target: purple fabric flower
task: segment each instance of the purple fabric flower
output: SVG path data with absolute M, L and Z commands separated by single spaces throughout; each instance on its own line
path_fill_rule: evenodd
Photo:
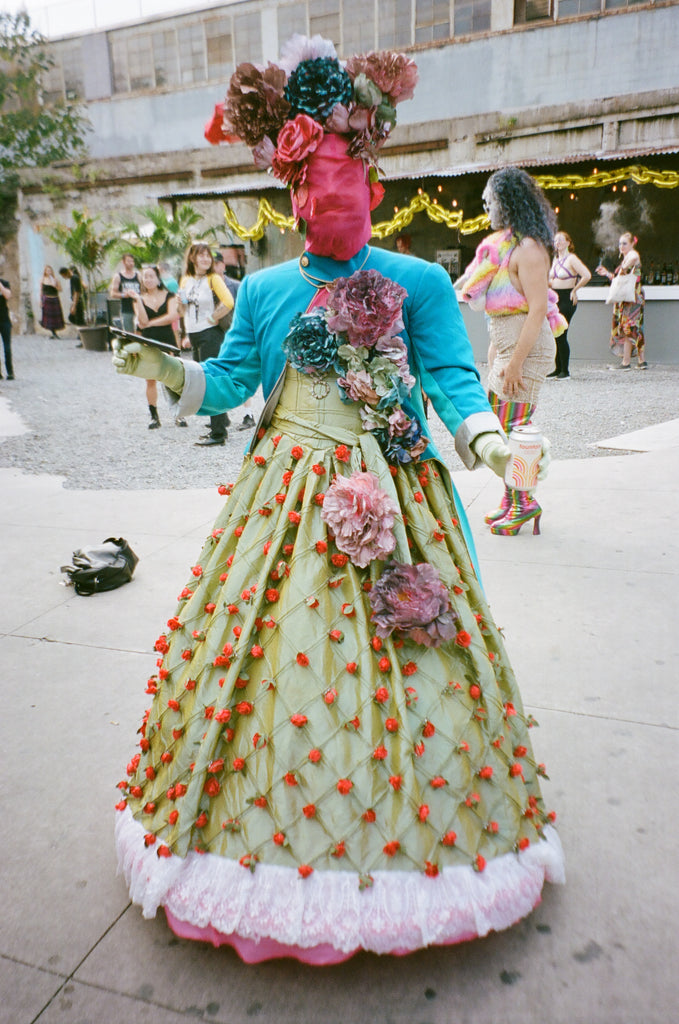
M 350 278 L 338 278 L 329 291 L 327 306 L 329 329 L 336 333 L 346 333 L 348 342 L 356 347 L 360 346 L 373 347 L 383 335 L 395 335 L 404 327 L 401 312 L 407 291 L 395 282 L 382 276 L 377 270 L 355 272 Z
M 378 636 L 385 639 L 395 631 L 403 637 L 428 647 L 436 647 L 455 637 L 457 614 L 451 609 L 448 591 L 442 582 L 435 568 L 426 562 L 415 565 L 394 562 L 387 566 L 380 579 L 374 584 L 369 596 L 372 609 L 372 617 Z
M 371 472 L 353 472 L 350 477 L 337 476 L 326 492 L 321 515 L 334 536 L 337 549 L 347 555 L 355 566 L 363 568 L 376 558 L 383 559 L 395 549 L 396 541 L 393 531 L 394 520 L 399 511 L 397 503 L 381 488 L 377 477 Z

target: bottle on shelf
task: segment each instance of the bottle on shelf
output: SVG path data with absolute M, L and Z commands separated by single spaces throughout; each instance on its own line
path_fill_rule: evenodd
M 649 268 L 645 276 L 644 284 L 648 285 L 652 285 L 654 282 L 655 273 L 654 262 L 652 259 L 649 264 Z

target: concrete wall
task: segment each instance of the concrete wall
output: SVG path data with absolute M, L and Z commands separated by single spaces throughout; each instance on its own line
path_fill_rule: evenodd
M 614 13 L 594 18 L 494 34 L 415 53 L 420 71 L 420 81 L 414 99 L 399 108 L 399 123 L 407 125 L 551 105 L 582 104 L 644 92 L 676 89 L 679 46 L 679 11 L 674 7 Z M 226 91 L 226 81 L 222 87 L 208 86 L 181 91 L 91 101 L 87 109 L 95 131 L 89 140 L 91 156 L 102 157 L 196 148 L 203 144 L 203 128 Z M 101 67 L 101 35 L 83 37 L 84 52 Z

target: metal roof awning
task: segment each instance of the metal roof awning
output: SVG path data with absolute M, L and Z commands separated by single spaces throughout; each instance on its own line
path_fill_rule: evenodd
M 271 175 L 257 173 L 254 181 L 228 183 L 228 169 L 225 169 L 225 181 L 224 186 L 177 190 L 156 197 L 159 202 L 169 202 L 199 200 L 212 200 L 256 196 L 268 191 L 289 192 L 288 187 Z M 666 156 L 679 153 L 679 146 L 635 147 L 625 151 L 612 154 L 593 151 L 555 159 L 554 154 L 529 158 L 516 163 L 522 167 L 529 168 L 570 166 L 593 162 L 604 164 L 628 162 L 632 163 L 639 158 L 651 156 Z M 413 171 L 387 174 L 380 179 L 386 183 L 421 180 L 427 178 L 457 178 L 469 175 L 491 173 L 506 164 L 498 160 L 478 162 Z

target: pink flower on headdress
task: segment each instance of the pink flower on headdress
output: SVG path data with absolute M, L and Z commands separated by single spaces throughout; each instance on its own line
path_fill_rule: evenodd
M 280 131 L 272 160 L 272 168 L 275 176 L 293 188 L 303 183 L 306 179 L 306 160 L 311 153 L 315 152 L 323 138 L 323 127 L 307 114 L 299 114 L 292 120 L 287 122 Z
M 355 272 L 350 278 L 338 278 L 329 292 L 327 307 L 328 313 L 327 324 L 332 333 L 345 333 L 350 344 L 356 346 L 374 347 L 383 335 L 393 335 L 403 328 L 401 310 L 407 291 L 395 282 L 382 276 L 377 270 Z
M 418 79 L 417 64 L 404 54 L 390 51 L 380 51 L 351 57 L 346 63 L 346 69 L 353 80 L 361 73 L 375 83 L 392 104 L 412 98 Z
M 448 591 L 442 582 L 435 568 L 426 562 L 417 565 L 392 563 L 373 586 L 369 597 L 373 612 L 372 619 L 376 624 L 376 634 L 384 639 L 396 631 L 403 636 L 427 647 L 436 647 L 445 641 L 453 639 L 456 633 L 455 620 L 457 616 L 451 608 Z
M 349 477 L 338 476 L 326 493 L 321 516 L 334 535 L 338 550 L 348 555 L 354 565 L 363 568 L 376 558 L 384 558 L 394 550 L 396 541 L 392 528 L 399 510 L 397 504 L 380 486 L 376 476 L 368 472 L 355 472 Z

